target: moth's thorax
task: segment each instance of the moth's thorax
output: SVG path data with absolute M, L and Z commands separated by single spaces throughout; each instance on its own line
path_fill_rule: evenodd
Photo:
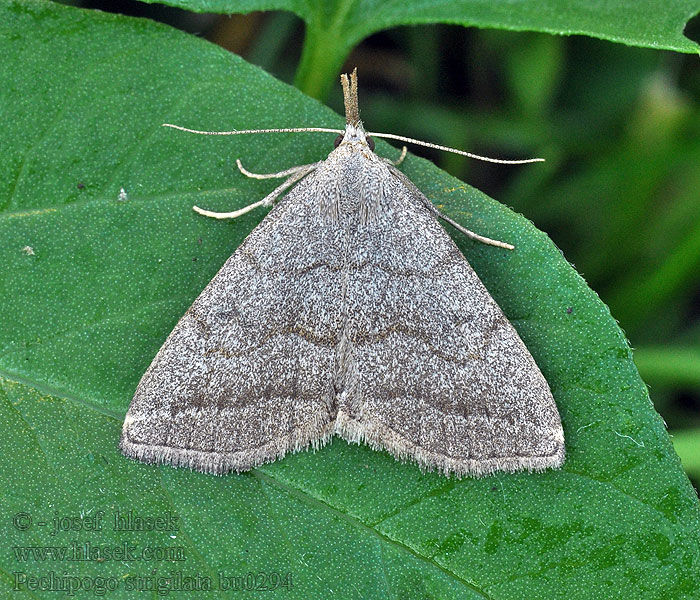
M 355 124 L 348 123 L 346 126 L 345 133 L 343 139 L 343 143 L 358 142 L 365 143 L 363 144 L 367 145 L 367 135 L 361 123 Z
M 356 125 L 347 123 L 345 131 L 340 142 L 333 152 L 329 155 L 329 159 L 333 157 L 342 158 L 346 158 L 352 155 L 360 155 L 368 160 L 374 161 L 379 159 L 374 153 L 369 144 L 367 135 L 363 128 L 361 122 Z
M 321 213 L 332 221 L 353 222 L 364 224 L 374 222 L 379 215 L 388 209 L 386 198 L 386 186 L 393 179 L 385 163 L 369 147 L 364 130 L 359 126 L 348 124 L 342 141 L 319 166 L 315 174 L 316 190 Z

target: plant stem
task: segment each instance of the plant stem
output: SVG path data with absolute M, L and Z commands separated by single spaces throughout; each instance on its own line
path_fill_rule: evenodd
M 353 46 L 364 36 L 357 38 L 350 32 L 347 22 L 348 14 L 353 5 L 352 0 L 337 0 L 333 3 L 329 2 L 322 13 L 317 14 L 306 22 L 306 33 L 300 62 L 295 79 L 295 86 L 308 95 L 321 100 L 325 100 Z
M 302 55 L 295 79 L 295 85 L 306 94 L 323 101 L 327 96 L 344 61 L 345 55 L 339 56 L 336 48 L 329 44 L 327 32 L 312 29 L 311 26 L 307 26 L 306 35 Z

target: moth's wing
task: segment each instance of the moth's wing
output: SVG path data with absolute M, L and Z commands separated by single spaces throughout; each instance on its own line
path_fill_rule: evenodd
M 147 462 L 165 462 L 214 473 L 246 470 L 311 444 L 320 445 L 332 435 L 335 361 L 335 351 L 340 323 L 340 250 L 345 234 L 330 226 L 320 227 L 314 173 L 298 184 L 247 237 L 180 320 L 141 379 L 125 419 L 120 446 L 125 455 Z
M 560 466 L 564 459 L 564 439 L 559 414 L 548 384 L 519 336 L 447 233 L 434 217 L 427 198 L 401 173 L 390 167 L 384 181 L 384 196 L 376 221 L 355 231 L 350 262 L 348 321 L 344 335 L 349 341 L 344 370 L 347 374 L 338 401 L 337 432 L 347 440 L 384 448 L 400 459 L 413 458 L 424 468 L 459 474 L 480 475 L 497 471 L 536 470 Z

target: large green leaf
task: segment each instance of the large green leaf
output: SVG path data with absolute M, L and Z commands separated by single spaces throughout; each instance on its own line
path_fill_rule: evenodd
M 291 573 L 294 588 L 277 590 L 287 598 L 635 598 L 656 599 L 697 598 L 700 594 L 700 512 L 696 498 L 634 366 L 624 337 L 606 308 L 548 240 L 525 219 L 418 158 L 408 157 L 404 171 L 442 209 L 470 228 L 517 244 L 513 253 L 457 239 L 472 264 L 522 336 L 551 385 L 563 419 L 569 456 L 562 470 L 455 480 L 396 462 L 386 454 L 337 440 L 318 452 L 301 452 L 248 474 L 219 477 L 131 461 L 117 452 L 121 422 L 138 379 L 179 317 L 260 218 L 259 212 L 233 222 L 218 222 L 193 214 L 191 204 L 228 210 L 258 199 L 275 184 L 245 179 L 235 169 L 236 156 L 252 169 L 267 172 L 322 158 L 332 147 L 332 135 L 314 134 L 219 138 L 193 136 L 160 127 L 164 121 L 210 129 L 304 125 L 340 126 L 342 117 L 215 46 L 153 23 L 40 2 L 6 2 L 0 5 L 0 105 L 3 109 L 0 163 L 0 377 L 0 500 L 2 504 L 0 588 L 11 591 L 17 573 L 113 577 L 118 588 L 109 598 L 131 598 L 128 576 L 171 576 L 232 577 L 261 572 Z M 184 560 L 23 560 L 22 547 L 64 546 L 78 544 L 183 547 Z M 177 531 L 117 532 L 111 525 L 117 510 L 145 517 L 178 516 Z M 96 515 L 105 511 L 101 531 L 63 531 L 51 536 L 52 518 Z M 379 143 L 378 152 L 395 157 L 399 152 Z M 23 587 L 26 597 L 45 595 Z M 182 591 L 169 597 L 192 598 Z
M 527 30 L 567 35 L 582 34 L 635 46 L 698 53 L 700 46 L 683 35 L 684 28 L 689 19 L 700 12 L 699 0 L 538 0 L 484 2 L 480 0 L 392 0 L 367 0 L 363 1 L 343 0 L 308 1 L 304 0 L 156 0 L 159 2 L 200 12 L 243 13 L 259 10 L 284 10 L 293 12 L 305 21 L 307 26 L 305 46 L 296 82 L 302 90 L 316 97 L 324 97 L 334 77 L 354 45 L 366 37 L 381 30 L 401 25 L 443 23 L 521 31 Z

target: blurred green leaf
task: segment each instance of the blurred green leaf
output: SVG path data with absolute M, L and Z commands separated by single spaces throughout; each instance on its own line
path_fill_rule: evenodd
M 635 362 L 645 382 L 651 385 L 672 385 L 677 387 L 688 386 L 700 387 L 700 347 L 692 347 L 664 346 L 654 347 L 649 346 L 635 349 L 634 356 Z
M 35 522 L 104 512 L 108 523 L 118 510 L 152 518 L 170 512 L 179 518 L 178 531 L 123 532 L 108 526 L 97 532 L 64 531 L 53 537 L 48 528 L 19 529 L 8 517 L 1 520 L 0 587 L 10 593 L 15 571 L 43 577 L 50 570 L 84 576 L 114 576 L 121 587 L 110 598 L 133 598 L 125 587 L 128 576 L 170 576 L 175 572 L 213 578 L 263 572 L 292 573 L 294 589 L 278 591 L 287 598 L 622 598 L 669 599 L 697 597 L 700 592 L 700 513 L 698 502 L 634 366 L 627 343 L 606 308 L 549 241 L 525 219 L 420 159 L 408 157 L 405 172 L 440 208 L 473 230 L 515 243 L 512 254 L 456 238 L 479 275 L 519 331 L 551 385 L 563 419 L 568 455 L 563 470 L 456 480 L 398 463 L 386 454 L 337 440 L 317 453 L 301 452 L 245 475 L 214 477 L 179 469 L 142 465 L 119 455 L 117 447 L 122 418 L 138 380 L 176 321 L 262 215 L 253 213 L 233 222 L 215 222 L 192 213 L 191 205 L 230 210 L 261 198 L 272 185 L 244 178 L 234 170 L 237 156 L 255 170 L 270 171 L 323 158 L 332 147 L 332 136 L 313 134 L 220 138 L 190 136 L 160 127 L 166 121 L 208 129 L 313 125 L 339 126 L 344 119 L 234 56 L 199 39 L 150 22 L 34 1 L 0 4 L 0 105 L 4 110 L 0 160 L 0 376 L 0 500 L 3 515 L 30 514 Z M 184 561 L 21 562 L 11 547 L 68 545 L 73 539 L 95 545 L 183 546 Z M 395 157 L 398 151 L 378 142 L 378 153 Z M 171 598 L 191 598 L 190 592 L 173 592 Z
M 688 282 L 695 280 L 700 269 L 700 224 L 696 223 L 694 229 L 678 242 L 668 256 L 663 257 L 663 262 L 640 272 L 634 272 L 617 286 L 610 298 L 610 304 L 615 309 L 620 308 L 619 314 L 624 313 L 631 326 L 644 326 L 644 319 L 652 312 L 661 308 L 668 297 L 680 291 L 685 292 L 689 291 Z
M 401 1 L 368 0 L 363 2 L 351 2 L 347 0 L 329 0 L 321 2 L 307 2 L 303 0 L 167 0 L 158 2 L 199 12 L 244 13 L 259 10 L 285 10 L 293 12 L 307 23 L 305 44 L 296 84 L 309 95 L 324 98 L 351 49 L 362 39 L 381 30 L 401 25 L 443 23 L 521 31 L 525 30 L 567 35 L 581 34 L 631 45 L 693 53 L 700 51 L 700 45 L 683 36 L 683 30 L 689 19 L 700 12 L 697 0 L 640 0 L 633 2 L 618 0 L 524 0 L 517 2 L 484 2 L 477 0 L 455 0 L 447 3 L 441 0 Z
M 552 172 L 552 177 L 528 188 L 522 184 L 509 191 L 508 201 L 525 211 L 559 243 L 565 253 L 609 305 L 612 312 L 635 344 L 658 344 L 660 339 L 669 339 L 688 323 L 687 315 L 697 289 L 700 260 L 700 204 L 697 200 L 697 190 L 700 183 L 700 138 L 698 132 L 700 109 L 664 73 L 662 60 L 638 82 L 635 102 L 619 104 L 617 119 L 607 121 L 607 135 L 598 122 L 590 127 L 588 136 L 560 116 L 548 119 L 546 131 L 559 152 L 543 152 L 544 156 L 564 157 L 567 166 Z M 609 93 L 613 94 L 626 83 L 608 85 Z M 586 103 L 596 107 L 598 96 Z M 579 120 L 590 125 L 588 117 Z
M 685 469 L 691 476 L 700 477 L 700 429 L 694 429 L 692 430 L 682 430 L 674 433 L 673 438 L 673 444 L 676 451 L 679 455 Z

